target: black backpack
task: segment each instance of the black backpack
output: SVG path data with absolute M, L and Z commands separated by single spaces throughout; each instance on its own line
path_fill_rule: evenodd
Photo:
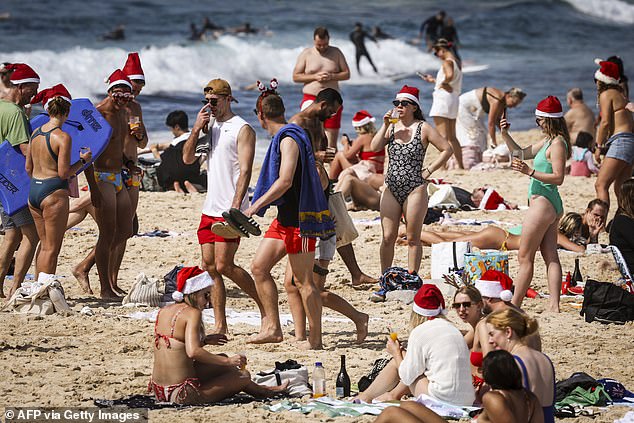
M 628 321 L 634 321 L 634 295 L 618 286 L 611 283 L 599 282 L 589 279 L 584 288 L 584 298 L 582 307 L 580 314 L 585 317 L 586 322 L 598 321 L 602 323 L 610 323 L 623 324 Z

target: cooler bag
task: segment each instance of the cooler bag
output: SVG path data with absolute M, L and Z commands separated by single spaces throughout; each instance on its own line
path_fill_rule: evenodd
M 467 253 L 471 252 L 471 242 L 445 242 L 441 243 L 432 244 L 431 261 L 431 279 L 442 279 L 443 276 L 462 269 L 464 266 L 464 259 Z
M 504 273 L 508 275 L 509 271 L 508 253 L 495 250 L 484 251 L 482 250 L 478 252 L 465 253 L 464 260 L 465 271 L 472 282 L 480 278 L 485 271 L 489 270 L 496 270 Z

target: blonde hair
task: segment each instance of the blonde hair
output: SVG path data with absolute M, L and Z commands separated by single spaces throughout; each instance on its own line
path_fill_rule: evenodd
M 527 94 L 521 89 L 516 87 L 512 87 L 505 93 L 510 97 L 517 98 L 521 101 L 525 98 Z
M 359 127 L 354 128 L 357 133 L 362 134 L 372 134 L 372 135 L 376 133 L 376 129 L 374 123 L 370 122 L 366 124 Z
M 410 329 L 412 330 L 418 326 L 430 320 L 432 318 L 430 317 L 421 315 L 413 311 L 412 310 L 410 317 Z M 433 318 L 445 318 L 445 316 L 441 313 L 436 316 L 433 316 Z
M 549 140 L 553 140 L 559 136 L 563 138 L 566 144 L 566 156 L 569 160 L 572 151 L 569 132 L 568 131 L 566 123 L 563 117 L 557 118 L 542 117 L 542 122 L 540 126 L 546 135 Z
M 561 219 L 559 223 L 558 231 L 563 234 L 567 238 L 572 240 L 580 234 L 583 226 L 582 217 L 579 213 L 573 212 L 567 212 Z
M 510 327 L 516 335 L 521 339 L 538 331 L 538 324 L 536 320 L 512 308 L 507 308 L 507 309 L 495 311 L 486 317 L 486 323 L 490 324 L 498 330 L 503 330 Z

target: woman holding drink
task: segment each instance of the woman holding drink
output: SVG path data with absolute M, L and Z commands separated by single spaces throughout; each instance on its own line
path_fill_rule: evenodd
M 546 264 L 549 292 L 549 311 L 559 312 L 559 301 L 562 273 L 557 251 L 557 233 L 559 219 L 563 212 L 563 205 L 557 187 L 563 183 L 565 172 L 565 164 L 571 153 L 570 139 L 563 116 L 562 105 L 556 97 L 550 96 L 538 103 L 535 113 L 537 125 L 541 128 L 545 138 L 540 141 L 525 148 L 520 147 L 509 134 L 508 130 L 510 126 L 504 113 L 500 122 L 502 136 L 513 155 L 512 169 L 531 177 L 528 194 L 529 200 L 529 208 L 522 224 L 522 237 L 519 249 L 519 273 L 515 280 L 515 289 L 512 303 L 519 307 L 532 280 L 535 254 L 539 248 Z M 532 169 L 522 160 L 534 158 L 534 168 Z
M 410 273 L 418 272 L 422 255 L 422 248 L 419 236 L 427 210 L 428 199 L 426 186 L 427 180 L 435 170 L 443 166 L 452 154 L 452 148 L 447 142 L 432 126 L 425 122 L 419 100 L 419 89 L 405 85 L 396 96 L 393 102 L 395 109 L 387 112 L 383 117 L 384 123 L 373 138 L 371 144 L 371 151 L 380 151 L 387 146 L 389 160 L 385 178 L 386 188 L 381 197 L 380 208 L 382 230 L 383 234 L 380 249 L 381 270 L 383 271 L 392 265 L 396 240 L 401 216 L 405 215 L 408 244 L 408 269 Z M 429 166 L 423 167 L 426 150 L 430 143 L 440 151 L 438 158 Z M 390 123 L 394 110 L 399 120 L 395 123 Z
M 41 242 L 41 248 L 36 260 L 36 270 L 39 274 L 38 282 L 55 274 L 58 257 L 62 244 L 69 212 L 69 179 L 74 177 L 85 164 L 92 159 L 92 155 L 89 148 L 83 146 L 79 155 L 81 159 L 72 164 L 70 163 L 72 142 L 70 136 L 60 128 L 69 116 L 71 96 L 63 85 L 59 84 L 51 88 L 43 90 L 34 97 L 33 103 L 41 102 L 51 119 L 33 132 L 26 160 L 26 169 L 31 179 L 28 204 Z

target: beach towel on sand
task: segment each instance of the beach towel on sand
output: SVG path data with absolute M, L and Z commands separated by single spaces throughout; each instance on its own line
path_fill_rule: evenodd
M 315 161 L 310 140 L 307 133 L 296 124 L 288 124 L 281 128 L 273 138 L 263 161 L 262 168 L 255 190 L 252 202 L 264 195 L 278 178 L 281 161 L 280 143 L 283 138 L 290 137 L 297 142 L 300 152 L 301 172 L 301 183 L 303 188 L 300 193 L 299 206 L 299 222 L 300 234 L 305 237 L 311 237 L 328 238 L 335 235 L 335 226 L 329 210 L 325 195 L 324 195 L 315 165 Z M 257 214 L 263 217 L 269 205 L 259 210 Z M 284 201 L 280 198 L 270 205 L 280 205 Z

